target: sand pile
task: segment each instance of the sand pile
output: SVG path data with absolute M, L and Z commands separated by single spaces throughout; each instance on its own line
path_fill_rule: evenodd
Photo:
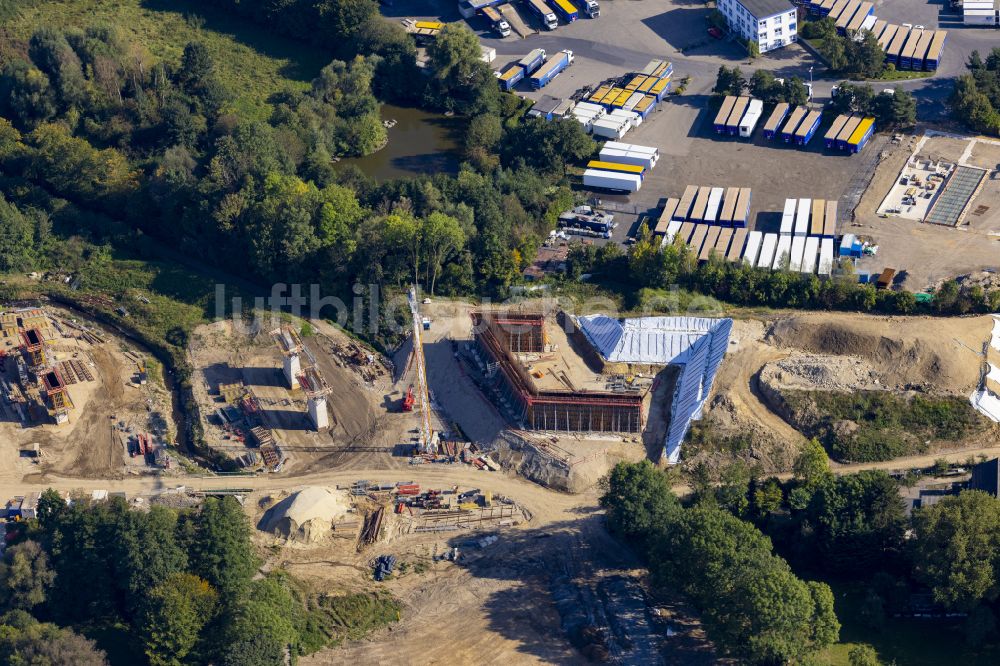
M 885 389 L 874 366 L 867 359 L 851 356 L 830 356 L 793 354 L 787 358 L 765 364 L 760 373 L 760 381 L 778 388 L 813 391 L 818 390 L 840 391 L 873 390 Z
M 264 515 L 258 525 L 258 529 L 288 539 L 309 543 L 319 541 L 329 536 L 332 524 L 346 514 L 350 508 L 350 502 L 343 493 L 320 487 L 307 487 L 286 497 L 270 508 Z

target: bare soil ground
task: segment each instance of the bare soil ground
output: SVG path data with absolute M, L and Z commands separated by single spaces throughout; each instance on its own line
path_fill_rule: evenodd
M 980 353 L 993 325 L 990 317 L 939 318 L 917 317 L 878 317 L 845 313 L 776 314 L 764 320 L 736 320 L 729 353 L 720 368 L 705 416 L 724 435 L 749 435 L 753 445 L 742 455 L 771 473 L 789 469 L 804 437 L 771 409 L 761 383 L 777 378 L 801 390 L 866 390 L 878 388 L 900 392 L 916 390 L 936 394 L 968 396 L 979 382 L 983 360 Z M 996 436 L 995 428 L 949 447 L 992 446 L 988 439 Z
M 130 458 L 113 429 L 115 423 L 123 422 L 134 430 L 160 434 L 157 443 L 167 441 L 176 430 L 171 415 L 171 398 L 156 370 L 144 387 L 133 382 L 139 366 L 131 355 L 137 346 L 93 322 L 83 321 L 79 314 L 48 306 L 46 312 L 62 320 L 76 320 L 99 333 L 105 342 L 96 344 L 78 338 L 72 328 L 64 326 L 62 335 L 53 327 L 49 345 L 50 358 L 56 361 L 74 360 L 83 364 L 93 376 L 93 381 L 83 380 L 69 384 L 67 390 L 74 406 L 66 424 L 34 424 L 23 427 L 12 405 L 0 404 L 0 457 L 9 463 L 0 466 L 0 477 L 12 480 L 44 474 L 88 478 L 120 478 L 125 475 L 149 471 L 140 459 Z M 17 384 L 17 374 L 13 358 L 7 358 L 4 376 L 9 383 Z M 19 455 L 20 450 L 32 448 L 37 443 L 42 455 L 38 463 Z

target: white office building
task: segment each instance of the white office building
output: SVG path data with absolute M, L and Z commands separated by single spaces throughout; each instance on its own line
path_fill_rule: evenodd
M 787 0 L 718 0 L 718 9 L 726 18 L 731 30 L 745 40 L 757 42 L 760 52 L 764 53 L 784 46 L 797 40 L 797 31 L 796 8 Z

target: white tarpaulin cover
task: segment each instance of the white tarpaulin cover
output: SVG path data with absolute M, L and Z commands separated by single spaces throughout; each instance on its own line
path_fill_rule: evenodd
M 650 317 L 620 320 L 603 315 L 591 315 L 578 318 L 579 326 L 591 343 L 608 362 L 684 366 L 677 380 L 671 407 L 671 420 L 664 444 L 664 452 L 670 465 L 679 462 L 681 444 L 689 429 L 691 421 L 701 418 L 703 405 L 710 392 L 715 375 L 728 347 L 733 320 L 692 317 Z
M 973 393 L 969 400 L 974 408 L 995 422 L 1000 422 L 1000 397 L 984 388 Z M 990 345 L 994 351 L 1000 352 L 1000 317 L 994 316 L 994 323 Z M 987 379 L 1000 382 L 1000 368 L 988 362 L 988 370 Z

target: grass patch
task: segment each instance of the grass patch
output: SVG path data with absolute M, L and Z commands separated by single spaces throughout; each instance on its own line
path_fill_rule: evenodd
M 111 24 L 120 28 L 128 41 L 141 45 L 156 60 L 179 61 L 185 45 L 192 41 L 202 41 L 214 58 L 221 80 L 234 96 L 233 109 L 242 117 L 259 120 L 267 119 L 273 110 L 268 98 L 282 90 L 304 90 L 331 58 L 314 47 L 308 47 L 275 35 L 234 15 L 192 0 L 0 0 L 0 17 L 4 22 L 5 44 L 0 45 L 0 57 L 26 53 L 27 42 L 34 30 L 43 26 L 80 29 L 96 25 Z
M 786 390 L 781 392 L 797 427 L 810 437 L 817 437 L 826 445 L 832 457 L 843 462 L 873 462 L 926 452 L 931 441 L 956 442 L 982 428 L 984 424 L 982 417 L 964 400 L 956 397 L 913 396 L 909 399 L 880 391 L 860 391 L 852 393 L 820 392 Z
M 883 81 L 892 81 L 928 78 L 933 75 L 933 72 L 902 70 L 886 70 L 882 75 L 872 80 Z
M 399 620 L 402 607 L 390 594 L 382 592 L 358 593 L 340 596 L 323 596 L 313 597 L 308 600 L 305 617 L 305 625 L 301 631 L 303 652 L 309 654 L 327 646 L 336 646 L 347 640 L 359 640 L 372 632 Z

